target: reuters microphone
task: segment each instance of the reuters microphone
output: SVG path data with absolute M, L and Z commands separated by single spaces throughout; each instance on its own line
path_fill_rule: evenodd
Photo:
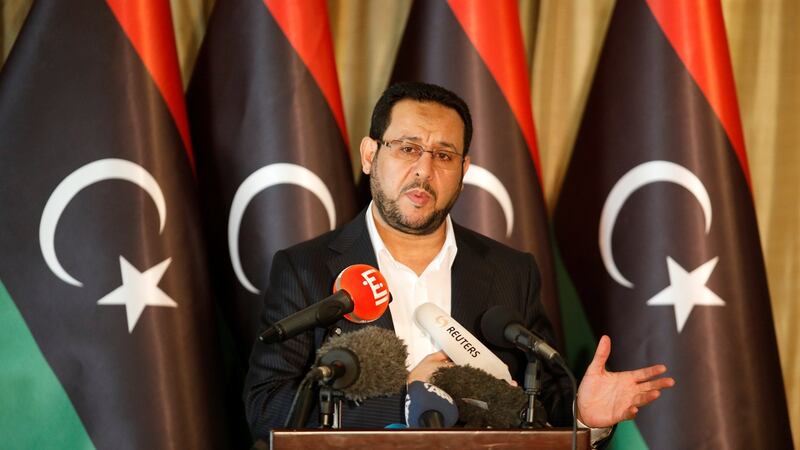
M 315 327 L 328 327 L 343 317 L 352 322 L 359 323 L 366 323 L 378 319 L 386 310 L 391 300 L 391 296 L 385 279 L 376 268 L 364 264 L 350 265 L 342 271 L 335 280 L 333 288 L 334 294 L 273 324 L 259 335 L 259 340 L 265 343 L 274 343 L 286 340 Z
M 414 316 L 416 322 L 448 356 L 453 362 L 459 365 L 469 365 L 483 370 L 495 377 L 511 383 L 512 379 L 507 366 L 483 344 L 464 327 L 447 314 L 439 307 L 431 303 L 425 303 L 416 308 Z

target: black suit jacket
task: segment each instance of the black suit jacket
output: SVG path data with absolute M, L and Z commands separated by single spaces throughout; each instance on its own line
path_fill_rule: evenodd
M 480 332 L 480 316 L 492 305 L 506 305 L 521 313 L 521 320 L 531 329 L 550 342 L 554 342 L 553 331 L 539 299 L 540 276 L 532 254 L 520 252 L 454 223 L 454 233 L 458 250 L 452 267 L 451 316 L 485 343 Z M 314 239 L 275 253 L 261 319 L 263 328 L 330 295 L 335 278 L 345 268 L 354 264 L 378 265 L 366 224 L 365 209 L 349 224 Z M 244 400 L 251 431 L 255 437 L 267 437 L 270 429 L 282 427 L 298 384 L 314 362 L 316 350 L 325 338 L 325 330 L 317 329 L 278 344 L 266 345 L 257 341 L 251 354 L 249 370 L 245 382 Z M 348 405 L 343 412 L 343 426 L 349 428 L 382 428 L 387 424 L 404 422 L 404 393 L 389 397 L 368 399 L 359 405 Z M 565 426 L 571 423 L 571 398 L 569 382 L 562 372 L 548 368 L 543 375 L 543 398 L 550 423 Z M 524 356 L 519 352 L 489 347 L 509 365 L 512 374 L 521 386 L 524 370 Z M 391 315 L 388 309 L 383 316 L 370 324 L 393 330 Z M 344 333 L 364 326 L 341 320 L 338 324 Z M 316 411 L 308 426 L 316 426 Z

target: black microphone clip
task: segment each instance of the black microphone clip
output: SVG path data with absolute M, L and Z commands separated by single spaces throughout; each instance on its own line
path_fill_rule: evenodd
M 557 351 L 534 333 L 518 323 L 510 323 L 503 331 L 505 338 L 510 342 L 517 346 L 519 349 L 532 354 L 537 355 L 547 361 L 554 361 L 561 356 Z
M 312 369 L 311 374 L 312 378 L 330 386 L 334 389 L 339 390 L 344 389 L 350 386 L 358 380 L 360 373 L 360 365 L 357 356 L 350 350 L 343 348 L 333 348 L 320 357 L 318 364 Z

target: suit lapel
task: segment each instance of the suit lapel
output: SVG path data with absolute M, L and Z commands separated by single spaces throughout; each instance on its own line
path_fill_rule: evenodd
M 454 223 L 454 232 L 458 249 L 452 268 L 451 287 L 451 314 L 454 319 L 476 335 L 480 328 L 480 319 L 487 306 L 491 301 L 491 288 L 494 276 L 494 270 L 487 270 L 487 262 L 485 258 L 486 247 L 467 232 L 460 226 Z
M 454 230 L 458 251 L 452 267 L 451 288 L 451 314 L 454 319 L 474 333 L 480 330 L 480 319 L 491 299 L 491 288 L 494 277 L 494 270 L 488 270 L 485 258 L 486 246 L 476 239 L 462 227 L 454 223 Z M 335 255 L 326 263 L 334 279 L 346 267 L 355 264 L 367 264 L 377 268 L 378 264 L 366 225 L 365 214 L 369 212 L 366 208 L 352 221 L 343 227 L 342 232 L 328 245 Z M 390 308 L 383 315 L 371 324 L 394 331 Z M 341 320 L 342 330 L 346 332 L 358 329 L 361 325 Z
M 333 240 L 329 246 L 335 255 L 327 263 L 329 269 L 334 278 L 346 268 L 355 264 L 367 264 L 378 269 L 378 264 L 366 225 L 366 214 L 369 209 L 365 209 L 352 221 L 345 225 L 337 238 Z M 394 330 L 390 309 L 387 308 L 386 312 L 379 318 L 369 324 L 384 328 Z M 352 331 L 363 326 L 344 320 L 340 322 L 343 332 Z

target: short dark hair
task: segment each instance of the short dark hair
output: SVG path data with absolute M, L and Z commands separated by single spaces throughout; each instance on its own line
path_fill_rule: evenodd
M 382 139 L 385 132 L 389 125 L 392 109 L 397 102 L 407 99 L 422 102 L 434 102 L 456 111 L 462 120 L 464 127 L 464 157 L 468 152 L 472 135 L 472 122 L 468 106 L 458 95 L 438 85 L 419 82 L 403 82 L 390 85 L 383 93 L 377 102 L 373 110 L 369 134 L 372 139 L 378 140 Z

